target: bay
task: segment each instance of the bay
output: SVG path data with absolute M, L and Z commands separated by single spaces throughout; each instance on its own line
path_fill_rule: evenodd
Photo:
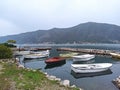
M 112 63 L 113 65 L 110 69 L 110 70 L 97 74 L 89 75 L 90 74 L 84 75 L 86 74 L 80 75 L 81 74 L 76 74 L 72 71 L 71 70 L 71 64 L 74 63 L 72 59 L 73 58 L 66 59 L 66 63 L 64 63 L 58 66 L 57 65 L 55 66 L 48 67 L 44 62 L 47 58 L 33 60 L 29 60 L 25 62 L 24 63 L 21 57 L 21 63 L 26 67 L 36 69 L 40 69 L 45 72 L 46 72 L 51 75 L 55 75 L 57 77 L 62 79 L 63 80 L 67 79 L 70 80 L 70 84 L 73 85 L 73 84 L 79 87 L 84 89 L 85 90 L 114 90 L 118 90 L 111 81 L 116 78 L 120 75 L 120 61 L 115 59 L 113 59 L 110 57 L 104 56 L 100 56 L 96 55 L 96 57 L 88 62 L 84 62 L 87 63 Z M 56 51 L 57 48 L 64 47 L 77 48 L 94 49 L 98 49 L 113 50 L 120 51 L 120 44 L 86 44 L 72 45 L 68 45 L 64 44 L 66 45 L 43 45 L 47 47 L 49 47 L 48 46 L 52 48 L 52 50 L 50 50 L 50 57 L 57 56 L 59 56 L 60 53 L 64 53 L 60 51 Z M 30 45 L 28 46 L 35 47 L 44 47 L 41 45 Z

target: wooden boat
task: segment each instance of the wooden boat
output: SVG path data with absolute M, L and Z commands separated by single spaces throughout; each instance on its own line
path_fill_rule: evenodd
M 61 62 L 53 64 L 47 64 L 44 69 L 48 69 L 52 68 L 59 67 L 65 64 L 66 64 L 66 60 L 63 60 L 63 62 Z
M 74 52 L 70 52 L 68 53 L 64 53 L 60 54 L 60 57 L 69 58 L 75 55 L 77 55 L 79 54 Z
M 112 65 L 112 63 L 95 63 L 93 64 L 71 64 L 71 69 L 76 73 L 92 73 L 105 71 L 109 69 Z
M 110 53 L 110 54 L 113 58 L 117 58 L 120 59 L 120 53 Z
M 50 65 L 55 64 L 59 64 L 65 62 L 65 58 L 59 57 L 53 57 L 51 58 L 50 58 L 46 60 L 45 61 L 46 64 Z
M 92 59 L 95 58 L 95 55 L 86 54 L 82 55 L 72 56 L 74 62 L 75 61 L 87 61 Z

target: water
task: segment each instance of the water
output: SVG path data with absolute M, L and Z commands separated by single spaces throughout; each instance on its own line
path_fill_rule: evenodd
M 33 60 L 24 62 L 25 67 L 27 67 L 35 69 L 40 69 L 45 72 L 46 72 L 51 75 L 55 75 L 57 77 L 62 79 L 63 80 L 67 79 L 70 80 L 71 85 L 75 84 L 75 85 L 84 89 L 85 90 L 118 90 L 111 81 L 120 75 L 120 61 L 112 59 L 111 57 L 100 56 L 96 56 L 95 58 L 87 62 L 82 62 L 85 63 L 113 63 L 113 65 L 110 69 L 110 70 L 100 73 L 91 75 L 90 74 L 84 75 L 86 74 L 80 75 L 81 74 L 76 74 L 72 71 L 71 70 L 71 64 L 74 63 L 72 59 L 73 58 L 67 59 L 66 58 L 66 62 L 58 66 L 59 65 L 54 66 L 50 66 L 52 67 L 46 65 L 44 61 L 45 59 L 46 61 L 46 58 Z M 63 47 L 81 48 L 87 48 L 100 49 L 115 50 L 119 51 L 120 49 L 120 45 L 118 44 L 103 44 L 105 45 L 101 44 L 83 44 L 85 45 L 81 45 L 71 46 L 73 45 L 67 46 L 52 46 L 52 48 L 51 52 L 50 57 L 54 56 L 58 56 L 60 52 L 56 51 L 56 48 Z M 22 61 L 21 62 L 22 64 Z

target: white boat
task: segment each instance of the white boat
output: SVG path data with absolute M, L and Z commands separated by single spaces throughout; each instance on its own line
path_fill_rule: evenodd
M 112 65 L 112 63 L 95 63 L 93 64 L 71 64 L 71 69 L 76 73 L 92 73 L 105 71 L 109 69 Z
M 82 55 L 73 56 L 72 55 L 73 61 L 87 61 L 92 59 L 95 58 L 95 55 L 87 54 Z
M 26 56 L 26 55 L 31 56 L 31 54 L 38 54 L 44 56 L 49 56 L 50 52 L 49 50 L 44 50 L 46 51 L 18 51 L 14 52 L 16 56 L 17 55 L 21 55 Z
M 48 57 L 47 55 L 35 54 L 31 54 L 27 55 L 24 55 L 24 59 L 37 59 L 41 58 Z
M 32 51 L 29 53 L 34 54 L 38 54 L 44 56 L 49 56 L 50 52 L 49 50 L 44 50 L 46 51 Z
M 14 54 L 20 56 L 30 54 L 31 51 L 15 51 Z
M 120 59 L 120 53 L 110 53 L 110 54 L 113 58 L 117 58 Z

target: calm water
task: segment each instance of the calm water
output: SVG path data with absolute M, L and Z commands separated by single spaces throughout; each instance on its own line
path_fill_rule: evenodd
M 95 58 L 87 62 L 78 62 L 81 63 L 113 63 L 113 65 L 110 69 L 110 70 L 100 73 L 96 74 L 91 74 L 93 75 L 88 74 L 86 75 L 76 74 L 72 71 L 71 70 L 71 64 L 76 62 L 73 62 L 72 58 L 68 59 L 66 59 L 66 63 L 64 63 L 59 66 L 52 66 L 50 67 L 45 65 L 44 60 L 47 58 L 42 59 L 38 59 L 24 62 L 24 64 L 21 60 L 21 63 L 25 65 L 25 67 L 27 67 L 35 69 L 40 69 L 45 72 L 46 72 L 51 75 L 55 75 L 57 77 L 62 79 L 62 80 L 66 79 L 70 80 L 71 85 L 75 84 L 75 85 L 84 89 L 85 90 L 118 90 L 113 84 L 111 81 L 120 75 L 120 61 L 115 60 L 110 57 L 100 56 L 96 56 Z M 115 50 L 119 51 L 120 49 L 120 45 L 118 44 L 109 44 L 111 45 L 106 44 L 102 45 L 104 44 L 89 44 L 87 45 L 83 44 L 85 45 L 67 46 L 51 46 L 52 48 L 53 49 L 49 52 L 51 52 L 50 57 L 54 56 L 58 56 L 58 55 L 63 52 L 60 52 L 56 51 L 56 48 L 63 47 L 81 48 L 87 48 L 100 49 Z

